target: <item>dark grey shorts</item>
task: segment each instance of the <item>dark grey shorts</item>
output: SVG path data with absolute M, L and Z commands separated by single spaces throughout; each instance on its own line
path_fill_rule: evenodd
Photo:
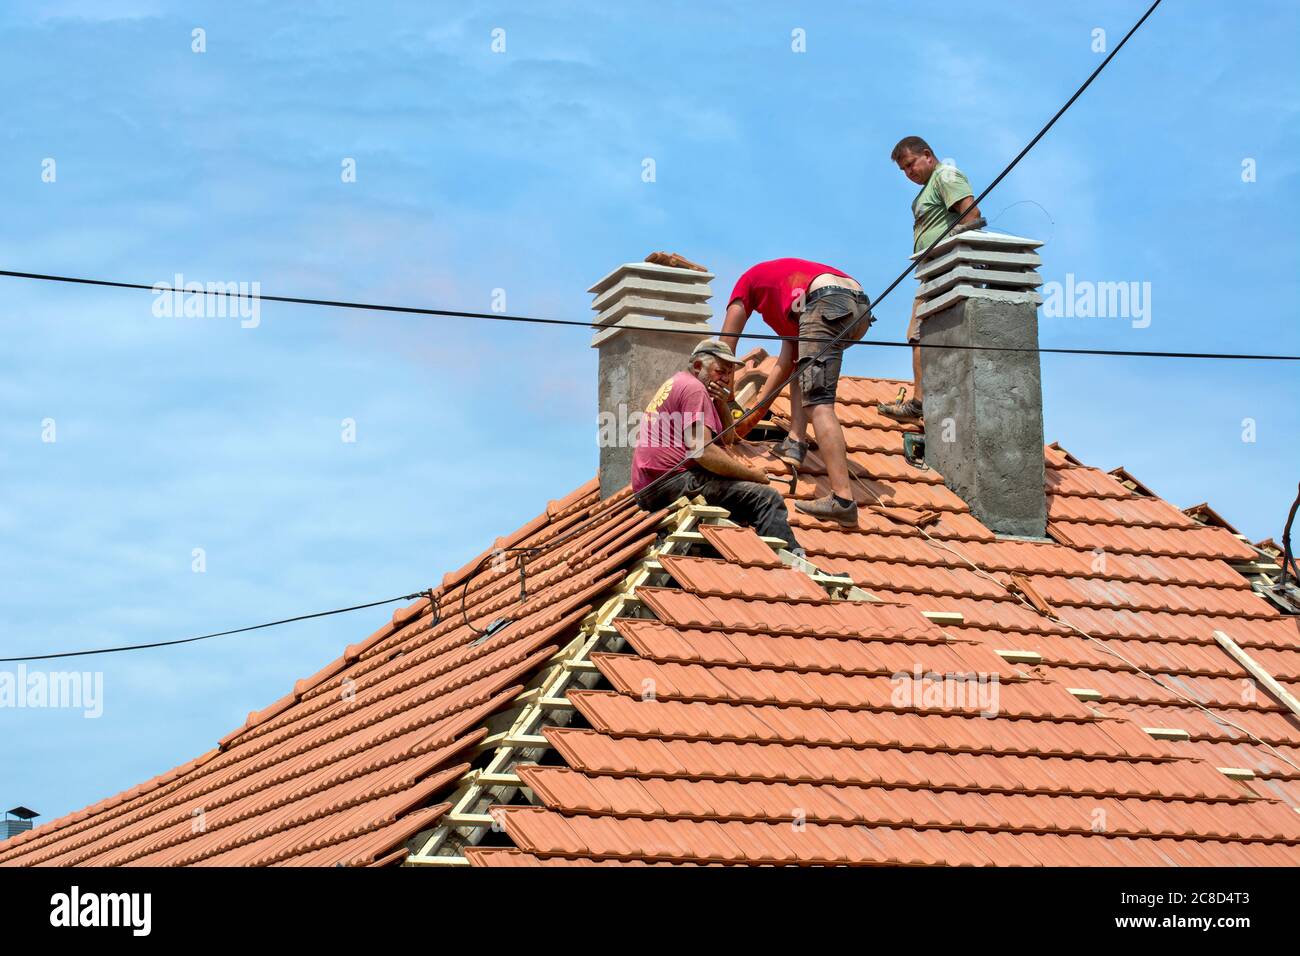
M 809 293 L 799 325 L 800 340 L 798 353 L 801 364 L 798 378 L 804 406 L 834 404 L 844 349 L 850 341 L 860 337 L 874 320 L 868 313 L 871 307 L 866 294 L 839 287 L 828 286 Z M 827 344 L 860 318 L 851 338 L 847 335 L 817 360 L 813 360 Z

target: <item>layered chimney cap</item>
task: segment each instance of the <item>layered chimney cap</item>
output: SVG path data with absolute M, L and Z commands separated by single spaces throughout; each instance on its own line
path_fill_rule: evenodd
M 1043 244 L 1039 241 L 1000 233 L 971 230 L 946 237 L 917 268 L 915 275 L 920 284 L 916 297 L 922 301 L 916 312 L 919 319 L 938 312 L 960 300 L 975 295 L 983 298 L 1039 306 L 1043 300 L 1036 290 L 1042 285 L 1042 276 L 1034 270 L 1042 263 L 1035 250 Z M 912 255 L 915 260 L 922 256 L 923 252 Z
M 627 328 L 643 328 L 657 331 L 672 330 L 699 332 L 701 338 L 708 336 L 713 313 L 709 303 L 711 289 L 708 283 L 714 276 L 711 272 L 640 262 L 619 266 L 596 282 L 588 291 L 594 295 L 592 309 L 597 312 L 596 323 L 608 327 L 597 330 L 590 344 L 595 348 Z

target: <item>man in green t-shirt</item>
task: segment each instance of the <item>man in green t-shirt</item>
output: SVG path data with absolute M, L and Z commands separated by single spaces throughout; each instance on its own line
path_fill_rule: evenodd
M 939 163 L 929 145 L 921 137 L 909 136 L 899 141 L 891 153 L 891 158 L 908 179 L 922 187 L 912 204 L 914 223 L 914 253 L 924 250 L 956 223 L 953 233 L 985 225 L 974 202 L 973 192 L 966 176 L 953 165 Z M 916 316 L 919 300 L 914 302 L 906 339 L 913 344 L 914 389 L 912 398 L 879 405 L 879 413 L 906 423 L 923 419 L 923 397 L 920 350 L 916 345 L 920 340 L 921 322 Z

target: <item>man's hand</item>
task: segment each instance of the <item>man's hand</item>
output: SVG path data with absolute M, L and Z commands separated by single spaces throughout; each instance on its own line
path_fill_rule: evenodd
M 693 456 L 697 458 L 697 465 L 707 471 L 724 477 L 764 484 L 769 483 L 766 472 L 749 464 L 738 457 L 724 450 L 716 444 L 706 444 L 711 437 L 707 428 L 702 428 L 704 442 Z
M 706 387 L 713 402 L 723 428 L 720 440 L 723 445 L 733 445 L 738 439 L 735 429 L 728 430 L 728 426 L 732 423 L 732 414 L 730 406 L 734 388 L 734 371 L 729 369 L 722 380 L 707 382 Z
M 987 226 L 987 222 L 982 216 L 972 221 L 964 221 L 953 227 L 949 235 L 954 235 L 962 232 L 982 229 Z
M 732 396 L 732 392 L 730 386 L 730 382 L 709 382 L 706 387 L 711 397 L 716 401 L 726 403 L 730 401 Z

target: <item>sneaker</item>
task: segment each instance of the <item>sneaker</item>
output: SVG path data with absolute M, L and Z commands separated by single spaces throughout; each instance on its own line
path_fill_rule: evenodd
M 818 518 L 836 521 L 842 525 L 856 527 L 858 523 L 858 507 L 856 502 L 844 506 L 836 502 L 832 494 L 808 502 L 797 501 L 794 506 L 802 513 Z
M 915 422 L 923 419 L 923 405 L 914 398 L 878 405 L 878 411 L 882 415 L 901 422 Z
M 806 441 L 802 442 L 786 437 L 773 448 L 774 455 L 793 469 L 801 468 L 809 447 Z

